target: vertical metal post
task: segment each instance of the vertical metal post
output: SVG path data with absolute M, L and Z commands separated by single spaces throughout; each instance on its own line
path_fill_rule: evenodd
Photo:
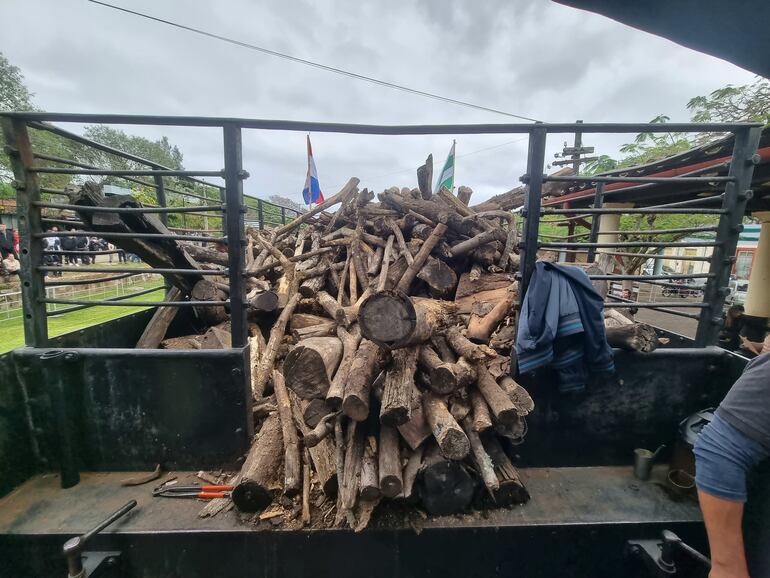
M 264 228 L 264 217 L 263 204 L 261 199 L 257 199 L 257 205 L 259 225 L 259 230 L 263 230 Z
M 243 196 L 243 180 L 249 176 L 242 168 L 242 144 L 240 127 L 232 123 L 227 123 L 223 126 L 225 190 L 225 230 L 228 244 L 229 292 L 231 321 L 232 347 L 237 348 L 245 347 L 247 343 L 247 325 L 243 278 L 245 263 L 244 215 L 245 211 Z
M 23 322 L 26 346 L 35 347 L 46 347 L 48 343 L 48 335 L 46 305 L 40 301 L 45 298 L 45 279 L 39 268 L 43 263 L 43 240 L 33 237 L 34 233 L 42 232 L 41 211 L 32 204 L 41 200 L 40 190 L 36 174 L 27 170 L 33 166 L 34 158 L 26 123 L 20 120 L 3 119 L 2 124 L 7 148 L 15 178 L 15 185 L 17 196 L 17 211 L 19 227 L 20 261 L 21 265 L 20 272 L 22 300 Z
M 524 208 L 522 215 L 524 219 L 523 242 L 519 244 L 522 254 L 521 263 L 520 302 L 523 302 L 530 279 L 534 270 L 537 257 L 543 175 L 547 132 L 545 128 L 536 126 L 530 132 L 526 181 L 527 183 Z
M 284 225 L 286 224 L 286 214 L 285 207 L 281 206 L 281 224 Z
M 159 206 L 163 207 L 167 207 L 167 201 L 163 179 L 163 177 L 159 175 L 156 175 L 153 177 L 156 185 L 156 195 Z M 159 217 L 163 224 L 166 225 L 168 224 L 168 213 L 161 213 Z
M 592 217 L 591 228 L 589 238 L 589 243 L 596 243 L 598 238 L 601 218 L 601 213 L 595 213 Z M 596 209 L 601 209 L 603 206 L 603 199 L 605 183 L 599 181 L 596 185 L 593 206 Z M 596 248 L 591 246 L 588 250 L 587 258 L 587 262 L 591 263 L 595 260 Z
M 722 321 L 722 309 L 728 292 L 729 278 L 734 261 L 737 244 L 747 203 L 752 196 L 751 185 L 755 163 L 755 156 L 761 134 L 761 127 L 736 130 L 729 176 L 734 177 L 735 181 L 726 184 L 722 208 L 728 212 L 721 215 L 716 236 L 717 244 L 714 248 L 709 272 L 713 275 L 706 284 L 704 291 L 704 302 L 709 306 L 702 310 L 695 338 L 695 347 L 702 347 L 716 344 Z

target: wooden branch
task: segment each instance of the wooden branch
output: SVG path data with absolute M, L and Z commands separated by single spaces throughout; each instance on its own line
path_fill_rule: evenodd
M 529 500 L 530 496 L 526 488 L 521 481 L 518 472 L 511 462 L 495 435 L 484 434 L 481 438 L 485 450 L 493 463 L 499 483 L 499 488 L 494 494 L 495 502 L 502 506 L 525 503 Z
M 389 271 L 390 261 L 393 246 L 394 236 L 392 235 L 388 237 L 383 256 L 382 264 L 379 277 L 376 288 L 377 293 L 385 290 Z
M 424 345 L 420 351 L 419 360 L 421 365 L 429 372 L 430 378 L 430 387 L 433 392 L 442 395 L 448 394 L 458 389 L 471 384 L 476 380 L 476 373 L 475 368 L 463 359 L 456 363 L 451 363 L 443 362 L 436 352 L 430 346 Z
M 399 247 L 407 262 L 407 263 L 411 265 L 413 261 L 413 257 L 407 246 L 404 238 L 403 233 L 396 223 L 392 220 L 387 220 L 387 224 L 391 230 L 392 230 Z
M 457 196 L 458 200 L 465 205 L 468 206 L 471 197 L 473 193 L 472 188 L 465 186 L 460 186 L 458 189 Z
M 494 496 L 494 493 L 499 490 L 500 484 L 499 480 L 495 471 L 494 464 L 484 448 L 478 432 L 474 428 L 473 421 L 469 416 L 463 422 L 463 428 L 469 440 L 474 463 L 490 495 Z
M 296 428 L 292 416 L 291 403 L 287 391 L 283 375 L 275 369 L 272 374 L 273 386 L 282 428 L 282 435 L 284 450 L 284 483 L 283 492 L 288 496 L 295 496 L 301 490 L 301 466 L 299 442 Z
M 433 160 L 432 154 L 429 154 L 424 165 L 421 165 L 417 170 L 418 187 L 421 194 L 422 199 L 426 200 L 430 200 L 432 196 Z
M 438 223 L 413 260 L 409 265 L 407 269 L 396 288 L 401 291 L 408 292 L 412 282 L 419 271 L 425 263 L 431 251 L 435 246 L 446 231 L 448 227 L 443 223 Z
M 465 241 L 455 244 L 451 249 L 451 257 L 456 258 L 465 255 L 478 248 L 495 241 L 505 241 L 506 237 L 505 233 L 499 229 L 494 228 L 485 231 Z
M 380 431 L 378 452 L 379 462 L 378 466 L 379 478 L 379 487 L 382 495 L 389 498 L 393 498 L 402 493 L 403 484 L 398 431 L 393 427 L 381 424 Z
M 303 526 L 308 526 L 311 522 L 310 497 L 310 475 L 311 475 L 309 451 L 306 447 L 303 452 L 302 501 L 302 520 Z
M 472 426 L 474 431 L 479 432 L 485 431 L 493 427 L 490 411 L 486 401 L 483 396 L 477 388 L 472 388 L 469 392 L 473 415 Z
M 156 309 L 152 317 L 145 328 L 136 345 L 136 349 L 153 349 L 158 347 L 163 340 L 167 332 L 170 325 L 176 316 L 180 308 L 171 306 L 163 306 Z M 181 291 L 176 287 L 172 287 L 167 293 L 165 297 L 165 301 L 179 301 L 182 297 Z
M 650 352 L 656 349 L 658 344 L 658 338 L 655 329 L 649 325 L 642 323 L 634 323 L 616 327 L 609 327 L 605 329 L 607 342 L 612 347 L 617 347 L 625 350 L 632 351 Z
M 360 182 L 358 178 L 352 177 L 339 192 L 318 205 L 313 209 L 302 214 L 291 222 L 275 230 L 273 234 L 273 239 L 277 240 L 308 221 L 314 216 L 332 206 L 345 201 L 357 191 L 357 186 Z
M 415 481 L 421 467 L 424 449 L 424 446 L 419 446 L 413 450 L 409 456 L 403 471 L 403 486 L 402 497 L 408 500 L 413 497 L 413 490 Z
M 318 480 L 325 495 L 332 496 L 337 492 L 338 484 L 338 477 L 336 467 L 336 454 L 335 443 L 325 436 L 313 444 L 309 443 L 313 431 L 306 424 L 303 417 L 302 406 L 303 402 L 289 389 L 288 393 L 295 425 L 302 434 L 305 447 L 309 452 Z M 332 428 L 337 419 L 332 419 Z
M 384 251 L 384 247 L 378 246 L 374 253 L 371 257 L 369 263 L 367 271 L 367 276 L 370 284 L 378 275 L 382 262 Z
M 509 286 L 504 299 L 498 302 L 489 313 L 482 317 L 477 317 L 472 315 L 468 327 L 467 337 L 472 341 L 479 343 L 488 343 L 490 337 L 500 323 L 510 312 L 518 297 L 518 283 L 515 282 Z
M 432 297 L 439 299 L 445 299 L 451 297 L 457 285 L 458 280 L 455 272 L 443 260 L 430 257 L 429 256 L 427 262 L 418 273 L 417 277 L 428 285 Z
M 368 417 L 369 411 L 371 385 L 376 375 L 380 371 L 383 360 L 378 346 L 369 340 L 363 339 L 355 355 L 349 371 L 349 377 L 345 389 L 342 406 L 343 414 L 356 421 L 363 421 Z
M 410 418 L 412 391 L 419 347 L 394 350 L 392 365 L 388 370 L 386 376 L 380 414 L 380 422 L 386 425 L 396 426 L 408 422 Z
M 483 396 L 489 407 L 495 420 L 505 425 L 509 425 L 515 422 L 518 418 L 518 413 L 510 398 L 507 394 L 497 383 L 487 368 L 482 363 L 476 364 L 477 374 L 477 386 L 479 391 Z
M 334 298 L 325 291 L 319 291 L 316 296 L 318 302 L 325 311 L 338 323 L 346 327 L 350 327 L 351 320 L 348 318 L 344 309 Z
M 380 498 L 381 494 L 379 483 L 378 462 L 376 448 L 376 440 L 372 437 L 366 442 L 360 476 L 359 491 L 361 499 L 367 501 L 372 501 Z
M 430 426 L 443 456 L 453 460 L 461 460 L 468 456 L 470 446 L 468 438 L 448 409 L 445 400 L 434 394 L 428 394 L 423 397 L 423 405 L 427 421 Z
M 348 382 L 351 368 L 361 341 L 361 335 L 357 326 L 350 332 L 341 327 L 337 327 L 337 334 L 343 345 L 343 353 L 342 358 L 326 395 L 326 399 L 329 404 L 337 410 L 342 406 L 345 391 L 345 387 Z
M 240 473 L 240 480 L 232 492 L 232 499 L 238 509 L 245 512 L 258 512 L 264 510 L 272 501 L 275 492 L 275 488 L 280 487 L 279 473 L 284 456 L 281 423 L 278 413 L 274 413 L 266 419 L 249 452 Z
M 470 362 L 475 363 L 497 358 L 497 352 L 485 345 L 473 343 L 465 337 L 459 327 L 454 326 L 448 328 L 445 333 L 446 338 L 450 345 L 457 354 L 465 358 Z

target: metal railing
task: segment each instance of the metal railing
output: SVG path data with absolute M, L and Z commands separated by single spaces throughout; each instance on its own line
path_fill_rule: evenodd
M 598 248 L 615 256 L 636 255 L 621 249 L 673 245 L 669 243 L 650 241 L 605 243 L 598 240 L 602 214 L 710 214 L 719 219 L 715 240 L 695 243 L 713 248 L 703 303 L 686 306 L 700 310 L 696 345 L 716 344 L 724 301 L 741 222 L 749 196 L 754 156 L 760 136 L 760 125 L 751 123 L 674 123 L 668 124 L 622 123 L 618 124 L 564 123 L 388 126 L 230 118 L 27 113 L 5 113 L 3 123 L 18 187 L 25 316 L 25 334 L 28 345 L 43 347 L 47 340 L 43 272 L 70 270 L 42 265 L 43 209 L 38 174 L 113 175 L 156 189 L 160 218 L 172 213 L 189 214 L 168 206 L 165 195 L 176 190 L 165 186 L 163 178 L 173 178 L 216 189 L 221 205 L 196 206 L 188 212 L 215 211 L 223 218 L 222 236 L 204 241 L 228 240 L 228 268 L 215 272 L 172 269 L 154 269 L 161 274 L 226 274 L 230 281 L 230 296 L 228 302 L 155 302 L 170 305 L 230 305 L 233 348 L 246 344 L 246 312 L 243 290 L 244 262 L 244 222 L 252 221 L 262 228 L 268 222 L 263 201 L 250 208 L 243 194 L 243 182 L 249 175 L 242 168 L 241 134 L 244 129 L 382 135 L 491 134 L 528 134 L 529 144 L 526 173 L 521 180 L 527 185 L 521 246 L 520 295 L 525 295 L 540 248 L 584 252 L 593 257 Z M 727 176 L 672 176 L 626 177 L 620 176 L 560 177 L 544 175 L 546 140 L 549 134 L 580 133 L 690 132 L 731 133 L 734 137 L 733 157 Z M 224 132 L 224 170 L 174 170 L 84 139 L 47 123 L 58 122 L 199 127 L 218 127 Z M 54 160 L 71 168 L 39 167 L 34 161 L 47 159 L 32 152 L 27 132 L 28 127 L 48 131 L 145 166 L 147 170 L 108 170 L 80 165 L 61 159 Z M 677 186 L 714 188 L 723 187 L 719 208 L 703 207 L 702 201 L 623 209 L 602 206 L 605 183 L 630 183 L 635 190 L 666 183 Z M 552 208 L 542 206 L 543 185 L 548 182 L 577 182 L 593 183 L 597 194 L 592 208 Z M 593 218 L 588 242 L 560 241 L 539 241 L 539 228 L 542 215 L 564 215 L 568 219 Z M 610 301 L 607 306 L 667 308 L 677 303 L 639 304 Z M 215 176 L 224 179 L 224 187 L 198 180 L 196 176 Z M 185 229 L 181 233 L 147 238 L 189 239 Z M 107 269 L 114 274 L 128 272 L 122 269 Z M 280 209 L 282 223 L 288 209 Z M 153 176 L 152 182 L 139 178 Z M 669 258 L 651 255 L 650 259 Z M 635 275 L 626 278 L 643 279 Z

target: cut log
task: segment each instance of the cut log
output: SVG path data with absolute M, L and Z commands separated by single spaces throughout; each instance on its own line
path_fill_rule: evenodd
M 394 428 L 383 424 L 380 429 L 378 457 L 379 487 L 382 495 L 389 498 L 393 498 L 402 493 L 403 484 L 398 431 Z
M 384 360 L 379 348 L 374 342 L 364 339 L 357 350 L 350 368 L 348 380 L 345 389 L 342 406 L 343 413 L 354 421 L 363 421 L 368 417 L 372 382 L 381 369 Z
M 443 456 L 452 460 L 461 460 L 468 456 L 470 449 L 469 441 L 463 430 L 448 410 L 446 403 L 442 398 L 432 394 L 428 394 L 423 397 L 423 406 L 427 421 L 437 442 Z
M 513 404 L 519 416 L 525 416 L 534 410 L 534 402 L 529 394 L 524 387 L 517 383 L 509 376 L 505 375 L 500 378 L 498 382 L 502 389 L 507 393 Z
M 465 205 L 468 206 L 473 192 L 471 188 L 466 186 L 460 186 L 457 192 L 457 199 Z
M 202 336 L 198 335 L 191 335 L 189 336 L 185 336 L 173 338 L 165 339 L 160 343 L 159 347 L 162 349 L 201 349 L 201 340 Z
M 434 331 L 445 325 L 450 324 L 456 319 L 454 315 L 456 308 L 451 302 L 409 297 L 398 291 L 384 291 L 370 296 L 362 303 L 358 315 L 362 336 L 388 349 L 396 349 L 418 344 L 428 340 Z
M 323 418 L 334 412 L 334 409 L 323 399 L 317 399 L 305 400 L 301 404 L 304 423 L 314 429 Z
M 296 290 L 296 284 L 294 284 L 295 290 L 282 312 L 271 329 L 269 338 L 264 353 L 260 359 L 255 378 L 252 387 L 255 397 L 260 398 L 264 393 L 265 386 L 271 374 L 278 351 L 279 346 L 282 340 L 286 326 L 301 296 Z
M 463 428 L 469 440 L 474 464 L 484 483 L 490 495 L 494 496 L 501 486 L 495 470 L 494 465 L 490 457 L 487 453 L 477 432 L 474 427 L 472 418 L 468 417 L 463 421 Z
M 412 392 L 411 412 L 409 421 L 396 427 L 409 447 L 414 450 L 421 446 L 424 442 L 432 436 L 432 431 L 425 417 L 425 413 L 423 409 L 422 398 L 423 394 L 414 386 Z
M 504 298 L 497 303 L 491 311 L 482 317 L 477 317 L 472 314 L 468 326 L 467 337 L 472 341 L 479 343 L 488 343 L 489 339 L 502 320 L 509 314 L 518 297 L 518 283 L 515 282 L 509 286 Z
M 331 322 L 328 318 L 323 316 L 305 313 L 296 313 L 291 316 L 289 324 L 289 329 L 292 331 Z
M 381 494 L 379 482 L 378 464 L 376 450 L 376 440 L 370 437 L 365 447 L 360 476 L 359 491 L 361 499 L 367 501 L 371 501 L 380 498 Z
M 505 297 L 508 288 L 514 280 L 513 276 L 509 273 L 484 273 L 480 267 L 476 265 L 469 272 L 461 273 L 455 296 L 455 302 L 460 313 L 470 313 L 475 302 L 495 304 L 501 299 Z
M 334 321 L 328 321 L 323 323 L 291 331 L 291 334 L 297 342 L 310 338 L 321 337 L 326 337 L 335 335 L 337 330 L 338 324 Z
M 435 227 L 428 238 L 414 257 L 413 262 L 408 265 L 407 269 L 396 287 L 398 291 L 408 292 L 412 282 L 417 274 L 422 268 L 426 262 L 430 253 L 439 241 L 447 229 L 446 225 L 440 222 Z
M 380 413 L 380 422 L 386 425 L 396 426 L 408 422 L 411 414 L 412 391 L 414 386 L 414 377 L 419 349 L 418 347 L 394 350 L 392 364 L 386 375 Z
M 171 323 L 176 316 L 180 308 L 171 306 L 163 306 L 157 308 L 144 330 L 136 345 L 136 349 L 153 349 L 158 347 L 162 342 Z M 172 287 L 167 293 L 165 297 L 165 301 L 177 301 L 181 300 L 181 292 L 177 287 Z
M 341 505 L 344 510 L 352 511 L 355 506 L 358 492 L 358 480 L 364 451 L 365 439 L 363 425 L 351 420 L 348 423 L 346 435 L 346 444 L 344 464 L 343 483 L 341 487 Z
M 273 313 L 279 309 L 279 296 L 275 291 L 269 290 L 267 291 L 256 291 L 247 297 L 249 313 L 258 316 Z
M 509 396 L 497 383 L 486 367 L 480 363 L 476 365 L 477 373 L 477 386 L 487 403 L 496 421 L 506 425 L 512 424 L 518 419 L 518 413 Z
M 418 493 L 422 503 L 428 513 L 432 515 L 449 515 L 463 512 L 469 507 L 474 493 L 474 482 L 470 475 L 461 462 L 444 458 L 436 444 L 431 444 L 425 449 L 422 467 L 418 477 Z
M 195 301 L 222 301 L 226 300 L 227 296 L 213 281 L 206 279 L 202 279 L 194 285 L 191 294 L 191 299 Z M 201 321 L 208 326 L 216 325 L 227 320 L 228 316 L 224 306 L 195 306 L 194 308 Z
M 284 483 L 283 490 L 285 495 L 290 496 L 296 495 L 300 492 L 302 483 L 301 470 L 301 462 L 299 442 L 296 427 L 293 419 L 291 406 L 283 376 L 279 371 L 274 370 L 272 376 L 274 390 L 281 423 L 284 454 Z
M 303 399 L 325 398 L 333 376 L 341 360 L 343 348 L 341 340 L 335 337 L 317 337 L 302 340 L 290 351 L 284 362 L 284 374 L 287 386 Z
M 337 330 L 337 334 L 343 345 L 343 353 L 342 358 L 326 395 L 326 400 L 331 407 L 338 410 L 342 405 L 345 391 L 345 387 L 348 382 L 350 371 L 361 341 L 361 337 L 359 329 L 356 325 L 350 333 L 340 326 Z
M 232 492 L 232 499 L 238 509 L 245 512 L 258 512 L 264 510 L 271 502 L 281 486 L 281 468 L 284 456 L 281 423 L 278 413 L 274 413 L 266 419 L 249 452 L 240 473 L 240 480 Z
M 478 234 L 470 239 L 463 241 L 452 246 L 451 251 L 451 257 L 456 258 L 465 255 L 475 250 L 492 242 L 497 241 L 505 242 L 506 238 L 505 232 L 497 228 L 493 228 Z
M 470 390 L 470 397 L 473 415 L 472 426 L 475 432 L 482 432 L 492 428 L 493 425 L 489 408 L 483 396 L 476 387 Z
M 459 214 L 432 200 L 428 200 L 409 198 L 392 191 L 388 190 L 379 195 L 383 203 L 405 212 L 410 211 L 422 217 L 426 218 L 434 224 L 445 222 L 448 227 L 458 234 L 463 235 L 471 235 L 474 227 L 472 223 L 465 221 Z
M 205 334 L 200 338 L 201 349 L 229 349 L 231 346 L 231 333 L 228 327 L 227 329 L 217 326 L 209 328 Z
M 215 248 L 197 245 L 191 242 L 179 242 L 180 247 L 197 262 L 214 264 L 226 267 L 228 266 L 228 253 L 225 251 L 220 251 Z
M 431 257 L 429 257 L 424 267 L 418 272 L 417 277 L 428 285 L 432 297 L 439 299 L 447 299 L 451 297 L 457 285 L 457 276 L 452 268 L 451 268 L 442 260 Z
M 521 481 L 517 470 L 511 462 L 497 438 L 490 431 L 480 436 L 486 452 L 492 460 L 499 483 L 499 488 L 494 494 L 495 502 L 502 506 L 525 503 L 529 500 L 530 496 L 526 488 Z
M 430 200 L 432 196 L 433 161 L 432 153 L 427 158 L 425 164 L 420 166 L 417 170 L 418 187 L 421 194 L 421 198 L 425 200 Z
M 344 308 L 330 295 L 325 291 L 319 291 L 316 296 L 319 304 L 329 315 L 333 319 L 338 323 L 348 328 L 351 322 L 347 316 Z
M 464 336 L 460 328 L 456 327 L 449 327 L 444 334 L 448 342 L 455 352 L 466 359 L 470 362 L 481 362 L 493 359 L 497 357 L 497 353 L 492 349 L 482 344 L 476 344 L 472 342 Z
M 438 355 L 430 346 L 424 345 L 421 349 L 419 359 L 420 364 L 430 375 L 429 381 L 431 390 L 437 394 L 444 395 L 448 394 L 462 387 L 469 385 L 475 381 L 476 377 L 476 373 L 475 368 L 462 358 L 458 363 L 446 363 L 442 361 Z
M 657 348 L 658 341 L 658 337 L 654 328 L 644 323 L 633 323 L 627 325 L 605 328 L 607 342 L 612 347 L 616 347 L 630 351 L 650 352 Z

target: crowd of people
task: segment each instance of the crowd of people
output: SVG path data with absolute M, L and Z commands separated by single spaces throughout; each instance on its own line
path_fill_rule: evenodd
M 17 231 L 7 228 L 6 224 L 0 223 L 0 273 L 4 281 L 8 281 L 13 276 L 18 276 L 20 265 L 18 258 L 19 244 L 19 239 Z

